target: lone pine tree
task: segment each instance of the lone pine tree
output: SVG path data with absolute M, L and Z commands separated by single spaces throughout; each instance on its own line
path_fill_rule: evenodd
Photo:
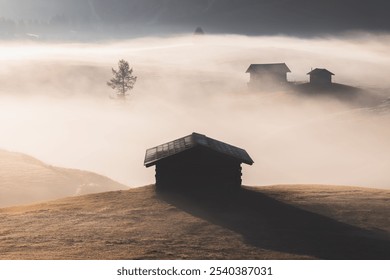
M 133 69 L 131 68 L 130 67 L 128 62 L 122 59 L 118 63 L 118 70 L 112 69 L 113 78 L 106 84 L 109 86 L 116 91 L 117 91 L 117 96 L 120 98 L 125 98 L 129 90 L 132 90 L 137 80 L 137 76 L 133 76 Z

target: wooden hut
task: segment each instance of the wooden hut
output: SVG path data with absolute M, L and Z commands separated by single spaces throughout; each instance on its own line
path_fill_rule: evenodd
M 322 86 L 331 85 L 332 83 L 332 76 L 336 75 L 326 69 L 323 69 L 317 68 L 306 74 L 310 76 L 310 84 L 318 86 Z
M 273 64 L 251 64 L 246 72 L 250 74 L 250 81 L 248 84 L 249 88 L 254 89 L 271 89 L 283 87 L 288 83 L 287 77 L 287 73 L 290 73 L 291 71 L 285 63 L 277 63 Z
M 204 30 L 200 27 L 197 27 L 194 32 L 194 35 L 205 35 L 205 34 Z
M 158 189 L 177 189 L 187 191 L 233 190 L 241 187 L 241 163 L 252 165 L 254 162 L 245 150 L 219 141 L 197 133 L 193 134 L 147 150 L 144 163 L 146 167 L 156 166 L 156 185 Z

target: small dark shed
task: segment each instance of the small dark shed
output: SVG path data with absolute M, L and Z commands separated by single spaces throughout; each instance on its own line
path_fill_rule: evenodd
M 283 86 L 288 83 L 287 78 L 287 73 L 290 73 L 291 71 L 285 63 L 277 63 L 273 64 L 251 64 L 246 73 L 250 73 L 250 81 L 248 84 L 250 88 L 254 89 L 258 89 Z
M 204 30 L 200 27 L 197 27 L 194 32 L 194 35 L 205 35 L 205 34 Z
M 323 69 L 317 68 L 306 74 L 309 75 L 310 75 L 310 84 L 317 85 L 328 85 L 332 84 L 332 76 L 336 75 L 326 69 Z
M 201 134 L 193 133 L 193 134 L 147 150 L 144 163 L 146 167 L 156 166 L 156 185 L 158 189 L 177 189 L 184 190 L 188 189 L 197 191 L 214 190 L 232 190 L 241 187 L 241 163 L 252 165 L 254 162 L 245 150 L 213 139 Z

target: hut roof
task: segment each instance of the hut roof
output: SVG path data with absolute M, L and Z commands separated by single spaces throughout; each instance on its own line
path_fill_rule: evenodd
M 204 30 L 200 27 L 197 27 L 194 33 L 196 35 L 204 35 L 205 34 Z
M 250 156 L 245 150 L 222 142 L 208 137 L 204 135 L 196 133 L 192 133 L 192 134 L 182 138 L 169 142 L 147 150 L 146 152 L 144 164 L 147 167 L 153 166 L 159 161 L 163 159 L 174 155 L 195 147 L 198 146 L 204 147 L 226 155 L 238 160 L 239 161 L 251 165 L 254 163 Z
M 313 70 L 310 72 L 306 74 L 309 75 L 322 75 L 320 74 L 325 75 L 323 74 L 330 75 L 335 75 L 335 74 L 331 72 L 326 69 L 323 69 L 317 68 Z
M 267 71 L 267 72 L 280 73 L 286 73 L 291 72 L 291 71 L 285 63 L 276 63 L 272 64 L 251 64 L 246 72 L 247 73 L 253 73 Z

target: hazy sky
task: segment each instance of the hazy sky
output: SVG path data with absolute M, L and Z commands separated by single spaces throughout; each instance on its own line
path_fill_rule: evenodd
M 144 29 L 147 34 L 159 34 L 163 29 L 165 33 L 188 32 L 194 31 L 196 26 L 201 26 L 209 33 L 259 34 L 280 34 L 311 35 L 343 32 L 353 30 L 390 31 L 390 20 L 387 13 L 390 8 L 390 2 L 385 0 L 358 1 L 350 0 L 239 0 L 109 0 L 0 0 L 0 16 L 9 17 L 17 19 L 34 19 L 47 20 L 56 15 L 63 15 L 70 19 L 77 21 L 81 20 L 101 24 L 109 24 L 126 23 L 130 25 L 127 29 L 129 33 L 136 33 L 137 29 Z M 116 35 L 114 31 L 111 35 Z

